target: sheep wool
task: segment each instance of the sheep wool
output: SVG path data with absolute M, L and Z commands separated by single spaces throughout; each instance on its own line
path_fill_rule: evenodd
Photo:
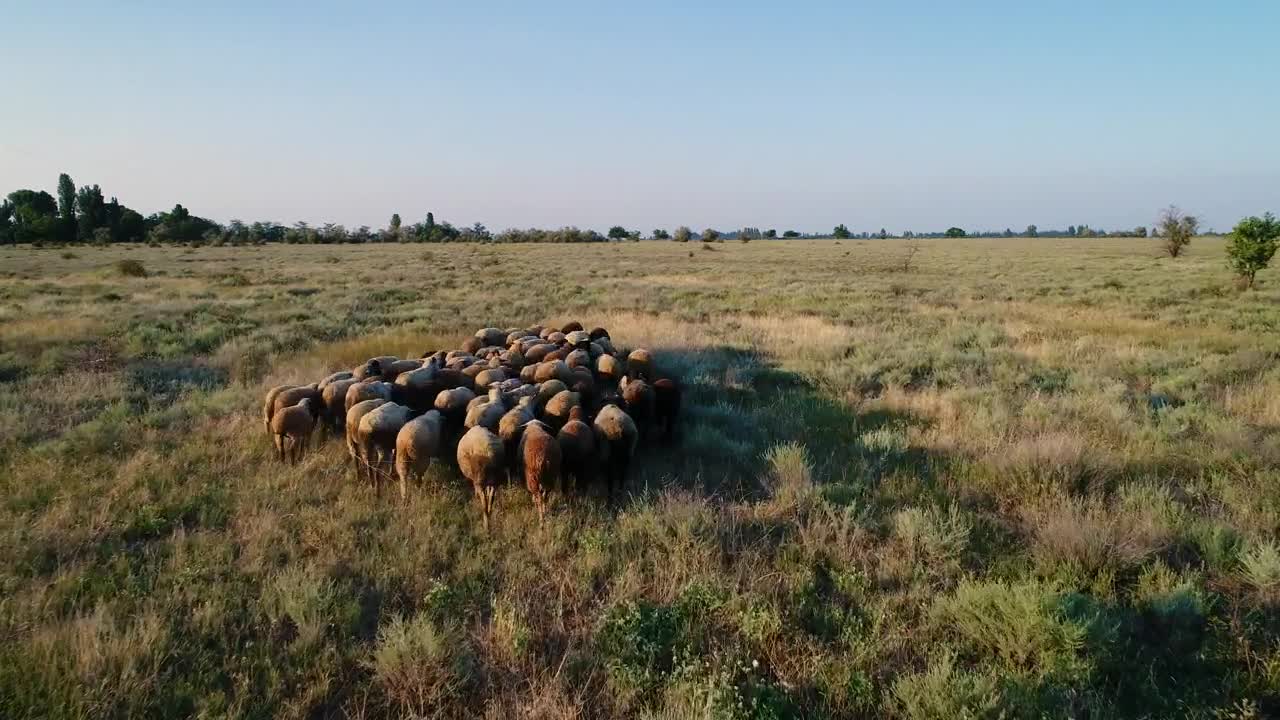
M 497 488 L 505 475 L 503 446 L 497 435 L 482 426 L 477 426 L 470 429 L 459 441 L 457 451 L 457 459 L 459 470 L 471 482 L 482 511 L 485 529 L 489 530 L 490 520 Z
M 399 482 L 402 501 L 407 501 L 407 488 L 409 480 L 420 478 L 427 471 L 433 458 L 439 456 L 443 446 L 443 418 L 439 411 L 432 410 L 405 423 L 397 435 L 395 445 L 395 469 Z
M 545 517 L 545 496 L 547 487 L 559 478 L 561 471 L 561 448 L 556 438 L 545 424 L 536 420 L 527 424 L 520 441 L 519 454 L 526 484 L 538 512 L 540 525 Z

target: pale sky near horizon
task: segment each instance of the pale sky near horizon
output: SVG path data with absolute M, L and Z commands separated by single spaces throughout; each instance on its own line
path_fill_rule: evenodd
M 414 223 L 428 212 L 459 225 L 609 228 L 743 227 L 824 231 L 841 222 L 860 230 L 1054 228 L 1083 223 L 1109 230 L 1151 224 L 1160 208 L 1174 202 L 1221 231 L 1243 216 L 1280 208 L 1280 4 L 1273 1 L 876 2 L 526 3 L 328 2 L 106 3 L 17 1 L 0 15 L 0 60 L 6 88 L 0 119 L 0 195 L 23 186 L 54 192 L 61 171 L 146 214 L 180 203 L 207 218 L 384 226 L 393 212 Z

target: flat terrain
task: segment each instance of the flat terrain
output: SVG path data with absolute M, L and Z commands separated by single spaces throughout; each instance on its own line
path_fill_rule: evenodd
M 1218 240 L 1200 237 L 1181 259 L 1159 258 L 1155 240 L 924 240 L 910 262 L 904 241 L 665 243 L 576 246 L 383 245 L 359 246 L 0 248 L 0 717 L 709 717 L 1266 717 L 1280 713 L 1280 345 L 1280 270 L 1264 272 L 1259 291 L 1236 292 Z M 262 391 L 280 382 L 310 382 L 379 353 L 409 356 L 458 343 L 477 328 L 575 320 L 608 327 L 620 346 L 648 346 L 689 388 L 679 441 L 647 448 L 615 513 L 598 498 L 554 503 L 542 528 L 522 487 L 502 490 L 492 534 L 484 534 L 468 486 L 442 464 L 406 504 L 353 483 L 337 441 L 290 468 L 275 463 L 259 414 Z M 149 276 L 124 277 L 115 264 L 139 260 Z

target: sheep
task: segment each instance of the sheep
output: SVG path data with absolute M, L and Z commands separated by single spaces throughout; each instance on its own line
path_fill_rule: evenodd
M 489 327 L 480 330 L 476 332 L 475 337 L 480 340 L 482 347 L 495 346 L 501 346 L 507 335 L 503 330 L 497 328 Z
M 485 531 L 490 529 L 490 516 L 493 509 L 497 489 L 505 473 L 505 457 L 501 440 L 498 436 L 483 426 L 477 426 L 470 429 L 457 444 L 457 461 L 460 471 L 471 483 L 482 511 Z
M 424 364 L 420 359 L 407 359 L 405 360 L 397 360 L 383 366 L 382 377 L 383 381 L 392 382 L 403 373 L 418 369 Z
M 496 431 L 501 420 L 507 409 L 503 399 L 501 388 L 494 387 L 490 391 L 487 399 L 468 408 L 464 421 L 464 427 L 468 428 L 480 426 Z
M 562 464 L 561 449 L 556 437 L 545 423 L 535 420 L 526 424 L 520 441 L 518 453 L 523 470 L 526 486 L 530 493 L 538 513 L 540 525 L 544 522 L 545 508 L 545 497 L 547 486 L 559 478 Z
M 507 379 L 508 376 L 504 370 L 500 368 L 489 368 L 481 371 L 472 379 L 477 387 L 487 387 L 496 383 L 500 383 Z
M 347 448 L 353 466 L 354 479 L 358 482 L 361 477 L 361 466 L 363 461 L 357 439 L 357 434 L 361 420 L 366 414 L 387 403 L 387 400 L 380 398 L 374 398 L 359 402 L 352 406 L 346 411 L 345 422 L 345 437 Z
M 572 332 L 579 331 L 583 331 L 584 329 L 583 325 L 577 321 L 573 321 L 568 323 L 561 328 L 561 332 L 566 335 Z
M 354 384 L 348 388 L 344 401 L 344 406 L 348 410 L 356 404 L 365 400 L 377 398 L 388 400 L 393 400 L 393 384 L 375 380 L 367 380 Z
M 282 389 L 274 388 L 267 394 L 272 403 L 264 406 L 264 419 L 270 432 L 270 423 L 274 414 L 284 408 L 296 405 L 302 398 L 312 398 L 316 404 L 316 409 L 320 411 L 323 400 L 322 393 L 318 390 L 316 383 L 311 385 L 287 387 Z
M 324 421 L 321 427 L 328 432 L 337 433 L 343 426 L 346 410 L 345 399 L 350 387 L 360 382 L 354 378 L 349 378 L 332 382 L 325 386 L 322 391 L 322 401 L 324 408 Z
M 399 480 L 402 501 L 407 501 L 407 485 L 411 477 L 419 478 L 427 471 L 433 458 L 438 457 L 443 446 L 443 417 L 438 410 L 430 410 L 424 414 L 405 423 L 396 436 L 394 466 Z
M 298 387 L 298 385 L 286 384 L 270 388 L 266 394 L 263 405 L 263 413 L 264 427 L 270 434 L 272 416 L 275 410 L 275 400 L 278 395 L 283 392 Z
M 395 381 L 395 385 L 400 388 L 404 403 L 417 410 L 430 410 L 434 405 L 435 399 L 439 392 L 445 389 L 445 381 L 441 374 L 440 359 L 432 355 L 421 368 L 406 372 L 398 376 Z
M 625 372 L 623 362 L 614 356 L 609 354 L 605 354 L 600 356 L 596 360 L 595 369 L 598 376 L 617 382 Z
M 334 382 L 350 379 L 354 377 L 353 373 L 350 371 L 339 371 L 331 374 L 322 380 L 318 385 L 318 389 L 323 391 L 326 387 Z
M 581 395 L 576 392 L 566 390 L 558 393 L 547 402 L 543 409 L 542 416 L 544 421 L 556 432 L 568 421 L 571 408 L 581 405 Z
M 654 389 L 642 380 L 632 379 L 628 376 L 624 376 L 618 385 L 627 411 L 631 415 L 642 435 L 648 433 L 652 426 L 655 418 L 655 407 L 656 401 Z
M 573 380 L 572 373 L 569 367 L 561 360 L 541 363 L 535 373 L 535 382 L 541 383 L 553 379 L 558 379 L 567 385 Z
M 537 385 L 537 407 L 542 408 L 557 394 L 568 389 L 567 385 L 559 380 L 553 379 Z
M 393 467 L 398 434 L 404 425 L 411 419 L 413 411 L 406 406 L 392 402 L 388 402 L 373 409 L 360 419 L 356 436 L 357 445 L 375 488 L 375 494 L 380 496 L 383 473 L 381 468 L 385 464 L 389 470 Z
M 457 437 L 457 433 L 463 426 L 468 404 L 477 396 L 469 389 L 460 387 L 443 391 L 438 394 L 435 401 L 435 409 L 440 411 L 444 419 L 446 435 L 450 440 Z
M 589 347 L 591 340 L 589 334 L 581 330 L 565 333 L 565 341 L 568 346 L 578 349 L 585 349 Z
M 540 343 L 531 346 L 524 350 L 524 357 L 527 364 L 535 365 L 543 361 L 547 355 L 556 349 L 556 346 L 544 343 Z
M 588 350 L 580 349 L 575 349 L 566 356 L 566 363 L 570 368 L 583 367 L 590 368 L 591 364 L 591 357 Z
M 301 460 L 304 452 L 308 449 L 311 435 L 321 411 L 321 404 L 314 396 L 307 396 L 300 399 L 297 404 L 281 408 L 274 412 L 271 422 L 271 430 L 280 461 L 285 463 L 285 442 L 286 438 L 290 441 L 289 452 L 290 460 L 294 465 Z
M 479 337 L 470 337 L 464 341 L 461 347 L 464 352 L 473 354 L 485 345 Z
M 546 337 L 547 341 L 552 344 L 558 346 L 564 345 L 566 338 L 566 334 L 558 331 L 557 332 L 553 332 Z
M 606 476 L 608 502 L 612 505 L 615 484 L 625 487 L 627 471 L 635 452 L 639 437 L 637 428 L 631 417 L 616 405 L 610 404 L 605 406 L 596 416 L 593 427 L 595 434 L 600 458 L 603 462 Z
M 510 348 L 502 353 L 499 357 L 501 364 L 505 367 L 516 373 L 520 372 L 526 363 L 524 356 L 518 348 Z
M 507 411 L 499 421 L 497 433 L 504 446 L 506 454 L 508 473 L 514 473 L 518 467 L 518 445 L 525 425 L 535 419 L 534 404 L 535 397 L 523 397 L 515 407 Z
M 652 354 L 647 349 L 639 348 L 632 351 L 629 355 L 627 361 L 628 373 L 640 379 L 647 380 L 651 380 L 653 375 L 654 369 Z
M 521 381 L 527 384 L 536 384 L 536 374 L 538 366 L 537 364 L 526 364 L 520 371 L 519 376 Z
M 598 462 L 596 436 L 593 430 L 583 419 L 583 407 L 572 407 L 567 421 L 556 436 L 561 450 L 561 492 L 567 494 L 570 486 L 568 482 L 569 476 L 573 477 L 575 491 L 582 491 L 594 481 L 595 469 Z
M 664 437 L 669 441 L 674 435 L 674 426 L 680 410 L 682 389 L 676 380 L 668 378 L 662 378 L 655 381 L 653 385 L 655 400 L 655 423 L 661 427 Z
M 594 382 L 589 379 L 579 379 L 574 384 L 571 390 L 579 395 L 580 399 L 580 405 L 588 417 L 593 417 L 600 407 L 600 395 Z

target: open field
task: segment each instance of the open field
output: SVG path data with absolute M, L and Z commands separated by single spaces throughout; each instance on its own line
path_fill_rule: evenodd
M 304 717 L 663 718 L 906 717 L 1267 717 L 1280 713 L 1280 278 L 1263 272 L 1258 291 L 1236 292 L 1218 240 L 1200 237 L 1180 260 L 1159 257 L 1155 240 L 925 240 L 907 269 L 903 241 L 578 245 L 426 245 L 0 249 L 0 717 Z M 406 506 L 353 484 L 336 441 L 293 468 L 276 464 L 258 414 L 263 389 L 282 382 L 309 382 L 383 352 L 415 356 L 484 327 L 575 320 L 608 327 L 619 345 L 647 346 L 689 387 L 679 442 L 639 467 L 615 516 L 597 500 L 553 506 L 542 529 L 523 488 L 504 489 L 491 535 L 485 536 L 466 482 L 442 465 Z M 149 277 L 123 277 L 114 266 L 121 259 L 141 260 Z

